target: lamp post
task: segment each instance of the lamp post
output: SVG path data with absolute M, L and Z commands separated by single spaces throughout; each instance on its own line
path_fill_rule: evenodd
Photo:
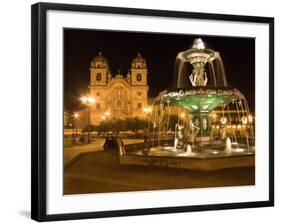
M 110 111 L 106 111 L 105 114 L 106 117 L 109 117 L 111 115 Z
M 74 122 L 75 134 L 75 138 L 77 138 L 77 122 L 76 122 L 79 116 L 79 115 L 76 111 L 73 116 L 74 116 Z
M 150 107 L 144 107 L 143 110 L 143 112 L 147 115 L 151 113 L 152 113 L 152 108 Z
M 145 107 L 144 106 L 143 111 L 145 114 L 145 118 L 148 119 L 149 119 L 149 116 L 152 112 L 152 107 Z M 148 131 L 149 131 L 149 127 L 147 126 L 146 130 L 143 130 L 147 133 L 145 135 L 147 139 Z M 144 140 L 147 141 L 147 140 L 148 139 Z
M 90 120 L 91 104 L 92 104 L 96 102 L 96 99 L 90 96 L 84 96 L 86 97 L 82 97 L 81 100 L 87 107 L 88 109 L 88 137 L 87 142 L 90 143 Z

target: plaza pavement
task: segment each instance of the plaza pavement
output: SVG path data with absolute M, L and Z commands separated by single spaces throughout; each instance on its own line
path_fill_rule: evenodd
M 255 167 L 245 167 L 226 169 L 211 171 L 202 171 L 179 169 L 164 167 L 138 166 L 128 165 L 119 165 L 119 155 L 107 152 L 101 151 L 99 152 L 92 152 L 84 154 L 74 161 L 65 169 L 64 176 L 64 194 L 104 193 L 109 192 L 139 191 L 148 190 L 178 189 L 181 188 L 199 188 L 225 186 L 230 186 L 255 185 Z
M 97 151 L 101 151 L 103 150 L 103 146 L 105 139 L 103 138 L 92 138 L 92 142 L 90 144 L 86 144 L 74 146 L 69 148 L 65 148 L 64 151 L 64 165 L 71 161 L 81 153 L 92 152 Z M 122 139 L 124 144 L 124 145 L 136 143 L 143 142 L 143 139 Z

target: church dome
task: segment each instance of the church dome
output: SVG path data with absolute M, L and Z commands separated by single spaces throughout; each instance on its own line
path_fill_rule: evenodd
M 100 53 L 92 59 L 91 63 L 91 67 L 94 68 L 108 68 L 108 61 L 102 54 L 102 52 L 98 52 Z
M 140 69 L 146 68 L 146 60 L 142 57 L 140 53 L 138 53 L 137 57 L 135 57 L 132 61 L 132 65 L 131 63 L 132 68 L 142 68 Z
M 123 79 L 124 78 L 122 74 L 121 75 L 121 70 L 119 68 L 118 73 L 115 77 L 115 78 L 119 79 Z

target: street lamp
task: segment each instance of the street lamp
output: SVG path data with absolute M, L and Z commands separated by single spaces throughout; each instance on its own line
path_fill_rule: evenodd
M 107 111 L 101 116 L 102 120 L 105 120 L 110 117 L 111 114 L 110 111 Z
M 150 115 L 152 112 L 152 108 L 150 107 L 145 107 L 144 106 L 143 111 L 146 115 L 147 117 L 149 113 Z
M 111 115 L 110 111 L 106 111 L 105 114 L 106 117 L 109 117 Z
M 152 112 L 152 108 L 150 107 L 144 107 L 143 110 L 145 113 L 151 113 Z
M 96 102 L 96 99 L 90 96 L 84 96 L 79 99 L 83 102 L 81 103 L 84 103 L 86 106 L 87 104 L 88 110 L 88 141 L 86 142 L 90 143 L 90 120 L 91 104 L 92 104 Z

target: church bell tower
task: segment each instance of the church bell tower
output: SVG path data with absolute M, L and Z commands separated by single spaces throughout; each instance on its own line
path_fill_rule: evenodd
M 93 58 L 91 62 L 90 71 L 90 77 L 91 81 L 90 82 L 91 86 L 102 86 L 107 85 L 108 80 L 108 76 L 110 76 L 109 68 L 107 59 L 104 57 L 103 56 L 101 52 L 99 52 L 99 55 Z
M 131 75 L 130 77 L 131 81 L 131 85 L 136 86 L 142 86 L 147 85 L 147 67 L 145 59 L 144 60 L 139 52 L 138 55 L 138 56 L 132 60 L 131 67 Z

